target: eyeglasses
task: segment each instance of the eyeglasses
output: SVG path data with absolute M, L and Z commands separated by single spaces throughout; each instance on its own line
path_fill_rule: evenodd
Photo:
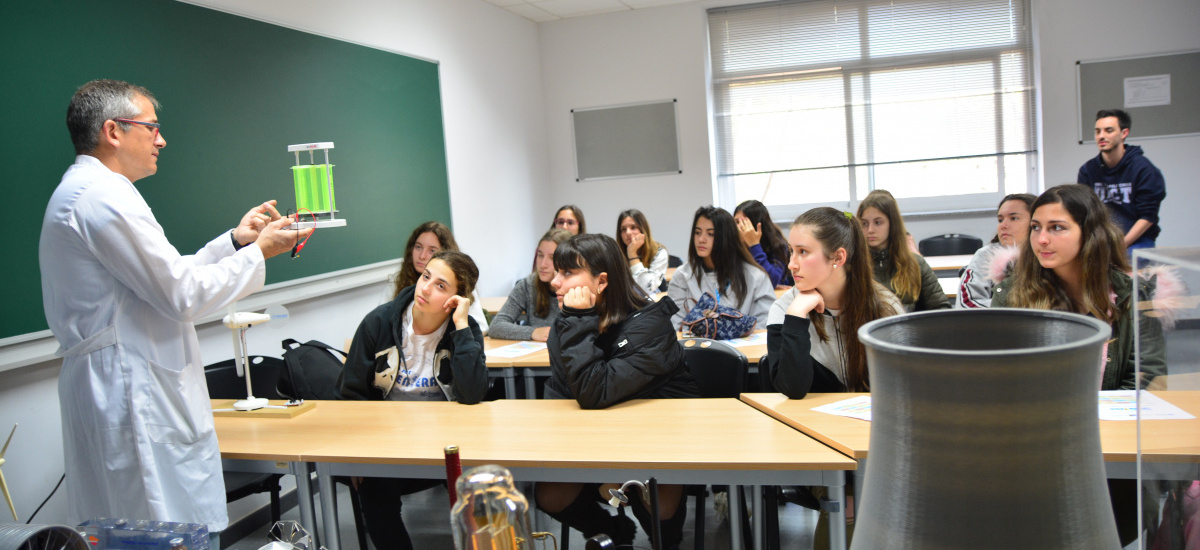
M 153 130 L 154 139 L 158 138 L 160 131 L 160 124 L 123 118 L 113 118 L 112 121 L 119 122 L 128 123 L 145 126 Z

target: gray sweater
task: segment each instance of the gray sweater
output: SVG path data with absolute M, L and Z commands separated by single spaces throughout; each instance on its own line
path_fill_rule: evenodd
M 533 273 L 515 284 L 506 302 L 493 319 L 488 332 L 489 338 L 507 340 L 531 340 L 534 329 L 541 327 L 549 327 L 558 316 L 560 311 L 557 299 L 552 297 L 550 301 L 550 306 L 546 317 L 539 317 L 534 314 L 534 291 L 532 286 L 537 279 L 537 274 Z
M 756 329 L 766 328 L 768 311 L 776 298 L 773 286 L 766 272 L 756 264 L 742 262 L 747 284 L 747 295 L 736 301 L 730 289 L 720 289 L 720 305 L 732 307 L 745 314 L 757 317 Z M 715 271 L 704 272 L 698 284 L 694 276 L 690 263 L 686 262 L 677 269 L 669 284 L 667 297 L 676 303 L 679 309 L 670 320 L 677 330 L 682 321 L 704 293 L 717 294 L 717 280 Z

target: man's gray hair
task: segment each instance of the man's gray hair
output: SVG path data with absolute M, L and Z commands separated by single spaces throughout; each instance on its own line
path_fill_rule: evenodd
M 77 154 L 92 153 L 99 145 L 99 138 L 105 121 L 117 118 L 133 118 L 142 114 L 134 102 L 137 96 L 145 96 L 156 109 L 160 107 L 154 96 L 145 88 L 118 80 L 100 79 L 88 82 L 79 88 L 72 98 L 67 111 L 67 126 Z M 123 130 L 128 131 L 131 124 L 118 122 Z

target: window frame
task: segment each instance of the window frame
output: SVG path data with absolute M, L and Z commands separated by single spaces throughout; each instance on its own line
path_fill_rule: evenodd
M 869 1 L 856 2 L 860 57 L 856 59 L 782 65 L 721 75 L 712 58 L 718 40 L 710 27 L 709 72 L 712 113 L 714 188 L 719 203 L 731 209 L 738 204 L 735 177 L 753 174 L 773 174 L 843 167 L 849 171 L 846 181 L 848 199 L 829 202 L 809 202 L 790 204 L 766 204 L 773 218 L 789 220 L 814 207 L 827 206 L 853 211 L 866 193 L 878 187 L 887 189 L 874 178 L 876 167 L 896 164 L 974 158 L 995 158 L 997 190 L 993 192 L 897 198 L 901 210 L 911 215 L 933 215 L 992 211 L 1004 195 L 1037 189 L 1039 153 L 1037 119 L 1036 55 L 1034 51 L 1031 0 L 1011 0 L 1024 13 L 1023 24 L 1015 25 L 1026 34 L 1013 42 L 965 49 L 911 53 L 870 58 L 870 43 L 866 27 L 872 22 L 864 13 L 871 7 Z M 992 66 L 991 94 L 993 98 L 994 153 L 885 161 L 874 161 L 872 141 L 879 130 L 874 127 L 879 121 L 863 122 L 866 136 L 857 136 L 851 81 L 858 76 L 869 83 L 873 74 L 961 65 L 986 62 Z M 733 146 L 721 137 L 728 133 L 732 142 L 734 130 L 722 130 L 721 121 L 732 124 L 729 89 L 735 82 L 740 85 L 778 81 L 808 74 L 823 76 L 840 73 L 845 102 L 841 105 L 844 111 L 846 164 L 725 174 L 723 159 L 733 159 Z M 1025 131 L 1024 146 L 1015 151 L 1005 149 L 1005 135 L 1007 128 L 1005 95 L 1014 93 L 1026 94 L 1017 130 Z M 1007 56 L 1020 55 L 1024 80 L 1020 86 L 1005 88 L 1002 68 Z M 800 0 L 710 9 L 709 23 L 714 13 L 810 2 L 814 0 Z M 865 95 L 861 108 L 868 112 L 872 109 L 871 87 L 867 83 L 861 93 Z M 1006 157 L 1024 155 L 1024 163 L 1006 167 Z M 860 162 L 855 156 L 864 151 L 869 155 L 868 162 Z M 1012 168 L 1023 169 L 1024 178 L 1012 173 Z M 856 148 L 857 139 L 867 142 L 866 148 Z M 858 181 L 864 171 L 867 182 Z

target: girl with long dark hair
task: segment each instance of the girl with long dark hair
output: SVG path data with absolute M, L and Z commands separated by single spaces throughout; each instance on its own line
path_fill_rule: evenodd
M 602 409 L 633 399 L 699 398 L 699 390 L 684 361 L 683 352 L 670 319 L 677 307 L 670 300 L 653 301 L 634 285 L 620 246 L 612 238 L 598 234 L 579 235 L 558 246 L 554 258 L 556 275 L 552 282 L 563 309 L 552 328 L 548 343 L 552 375 L 546 385 L 546 398 L 576 400 L 583 409 Z M 618 545 L 632 543 L 635 529 L 627 517 L 611 515 L 602 503 L 608 499 L 607 489 L 619 484 L 539 483 L 536 488 L 537 505 L 557 520 L 582 532 L 586 538 L 601 533 L 609 534 Z M 681 485 L 659 485 L 661 528 L 664 549 L 679 545 L 686 511 Z M 651 529 L 649 511 L 639 498 L 631 498 L 631 507 L 647 533 Z
M 778 287 L 792 285 L 792 278 L 788 268 L 789 256 L 789 246 L 780 229 L 771 219 L 769 212 L 764 204 L 757 200 L 747 200 L 738 205 L 734 212 L 734 218 L 737 223 L 740 236 L 753 258 L 769 274 L 772 284 Z
M 718 298 L 718 304 L 734 308 L 745 314 L 757 317 L 759 327 L 765 326 L 765 317 L 775 297 L 774 288 L 766 272 L 758 265 L 740 240 L 733 217 L 726 210 L 705 205 L 696 211 L 692 226 L 692 237 L 689 248 L 688 261 L 676 271 L 668 286 L 668 297 L 679 309 L 672 318 L 673 325 L 678 327 L 688 312 L 706 292 Z

